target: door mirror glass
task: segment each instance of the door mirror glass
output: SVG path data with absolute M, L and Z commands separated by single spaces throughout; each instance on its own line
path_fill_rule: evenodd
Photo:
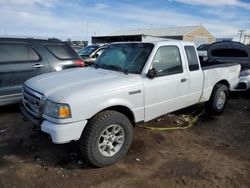
M 155 68 L 152 68 L 148 71 L 147 76 L 148 78 L 152 79 L 156 77 L 156 72 Z

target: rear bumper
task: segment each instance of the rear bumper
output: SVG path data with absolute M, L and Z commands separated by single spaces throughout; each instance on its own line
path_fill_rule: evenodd
M 232 90 L 234 91 L 245 91 L 249 89 L 250 89 L 250 76 L 243 76 L 245 77 L 240 77 L 240 80 L 236 87 Z

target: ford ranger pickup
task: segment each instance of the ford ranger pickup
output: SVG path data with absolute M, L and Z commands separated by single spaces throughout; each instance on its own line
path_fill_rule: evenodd
M 133 132 L 133 126 L 140 122 L 147 122 L 168 113 L 199 103 L 205 103 L 206 110 L 211 114 L 217 115 L 223 112 L 229 97 L 229 91 L 239 83 L 240 64 L 224 64 L 201 67 L 196 49 L 193 43 L 181 41 L 159 41 L 144 43 L 137 42 L 119 43 L 114 43 L 108 46 L 91 67 L 80 69 L 71 69 L 60 72 L 44 74 L 27 80 L 23 86 L 23 101 L 21 107 L 22 113 L 39 126 L 42 131 L 50 135 L 53 143 L 61 144 L 73 141 L 79 141 L 81 154 L 84 160 L 97 167 L 103 167 L 114 163 L 121 159 L 128 151 L 132 142 Z

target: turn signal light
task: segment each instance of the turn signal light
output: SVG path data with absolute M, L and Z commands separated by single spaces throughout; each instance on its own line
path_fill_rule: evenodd
M 60 106 L 59 108 L 58 115 L 59 113 L 59 118 L 69 118 L 71 116 L 69 107 L 67 106 Z

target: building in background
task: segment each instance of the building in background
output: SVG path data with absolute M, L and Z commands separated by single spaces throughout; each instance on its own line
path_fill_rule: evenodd
M 83 47 L 88 45 L 88 41 L 79 41 L 81 40 L 77 41 L 74 41 L 70 39 L 66 40 L 68 41 L 64 41 L 67 42 L 69 45 L 74 46 L 82 46 Z
M 245 34 L 244 39 L 244 44 L 249 45 L 250 47 L 250 34 Z
M 179 27 L 165 28 L 143 29 L 134 30 L 122 31 L 118 31 L 105 36 L 93 36 L 92 38 L 92 42 L 93 44 L 97 44 L 115 42 L 120 42 L 125 41 L 123 42 L 134 41 L 148 41 L 152 39 L 152 38 L 156 39 L 158 38 L 162 40 L 163 39 L 171 39 L 189 41 L 193 42 L 198 46 L 201 44 L 207 43 L 211 43 L 215 42 L 215 37 L 204 27 L 200 25 L 198 26 L 191 26 Z

